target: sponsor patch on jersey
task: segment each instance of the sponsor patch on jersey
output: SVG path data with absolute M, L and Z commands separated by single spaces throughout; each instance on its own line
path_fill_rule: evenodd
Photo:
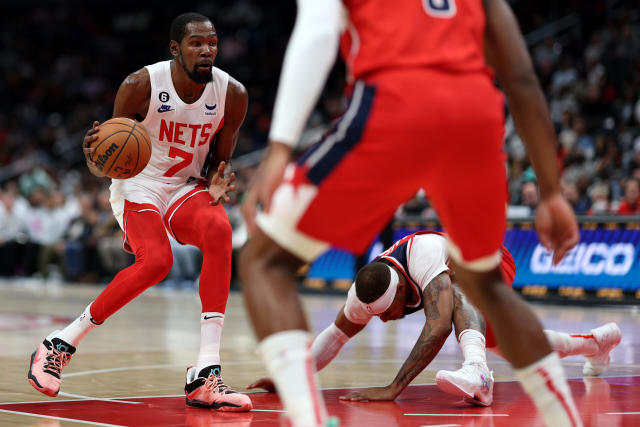
M 157 111 L 159 112 L 157 113 L 162 113 L 170 111 L 172 111 L 172 109 L 171 105 L 168 105 L 164 104 L 160 106 Z
M 205 102 L 205 108 L 209 111 L 205 111 L 205 115 L 209 116 L 213 116 L 217 115 L 217 112 L 215 110 L 217 106 L 217 104 L 211 105 L 207 105 Z
M 159 93 L 159 100 L 163 103 L 167 103 L 170 98 L 169 94 L 167 92 L 163 91 Z

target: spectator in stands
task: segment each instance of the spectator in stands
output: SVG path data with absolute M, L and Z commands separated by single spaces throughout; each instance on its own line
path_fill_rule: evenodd
M 0 276 L 13 276 L 17 274 L 17 266 L 21 265 L 22 253 L 22 248 L 26 242 L 26 238 L 24 226 L 24 216 L 26 208 L 26 201 L 19 196 L 15 185 L 7 185 L 5 189 L 0 189 Z
M 600 182 L 593 185 L 590 190 L 591 206 L 587 211 L 587 215 L 609 215 L 611 211 L 609 196 L 609 188 L 608 183 Z
M 630 179 L 626 181 L 624 188 L 624 197 L 619 206 L 617 212 L 620 215 L 640 215 L 640 182 L 635 179 Z
M 95 281 L 98 277 L 95 243 L 92 238 L 98 219 L 98 215 L 94 205 L 94 196 L 90 193 L 86 192 L 78 195 L 78 202 L 80 214 L 72 220 L 64 237 L 64 268 L 66 279 L 73 281 Z
M 101 281 L 107 282 L 111 281 L 118 272 L 131 264 L 134 260 L 133 255 L 123 250 L 123 233 L 116 219 L 112 213 L 111 206 L 109 201 L 110 193 L 108 189 L 104 188 L 97 194 L 96 206 L 98 219 L 92 235 L 92 241 L 96 248 L 99 260 Z
M 579 215 L 586 214 L 587 210 L 590 208 L 591 202 L 588 196 L 581 194 L 581 193 L 576 182 L 564 181 L 562 183 L 562 188 L 563 194 L 567 200 L 573 208 L 575 213 Z
M 528 181 L 523 184 L 522 189 L 522 205 L 528 207 L 530 210 L 532 216 L 539 202 L 539 194 L 537 185 L 535 181 Z

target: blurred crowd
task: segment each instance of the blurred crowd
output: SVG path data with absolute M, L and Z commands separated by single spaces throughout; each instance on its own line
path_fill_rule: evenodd
M 169 58 L 168 37 L 170 21 L 178 14 L 188 10 L 198 11 L 212 18 L 220 38 L 220 50 L 215 64 L 245 84 L 250 96 L 249 110 L 236 147 L 237 190 L 227 208 L 234 231 L 234 246 L 240 246 L 247 236 L 238 207 L 265 144 L 282 58 L 295 16 L 295 1 L 277 0 L 265 5 L 258 0 L 225 0 L 184 3 L 161 1 L 122 2 L 118 0 L 77 7 L 68 2 L 46 4 L 11 1 L 3 3 L 3 26 L 0 41 L 0 275 L 60 278 L 76 281 L 108 281 L 133 258 L 122 250 L 122 233 L 111 213 L 107 180 L 92 177 L 85 166 L 79 143 L 93 120 L 104 121 L 110 117 L 115 93 L 125 76 L 145 65 Z M 511 2 L 530 47 L 535 67 L 545 91 L 559 139 L 558 160 L 562 173 L 562 188 L 578 215 L 640 215 L 640 7 L 637 1 L 587 0 L 530 2 L 515 0 Z M 508 157 L 510 217 L 530 217 L 540 199 L 536 179 L 510 117 L 506 120 L 505 148 Z M 302 145 L 315 140 L 343 110 L 344 65 L 337 64 L 322 97 L 309 122 Z M 176 262 L 165 286 L 196 286 L 200 260 L 198 250 L 172 242 Z M 435 216 L 423 191 L 398 211 L 398 215 Z

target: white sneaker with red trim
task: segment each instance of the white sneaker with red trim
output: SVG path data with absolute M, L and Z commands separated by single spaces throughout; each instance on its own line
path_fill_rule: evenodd
M 598 328 L 590 330 L 594 339 L 598 345 L 599 349 L 597 353 L 591 356 L 586 356 L 586 361 L 583 367 L 583 374 L 587 376 L 599 376 L 607 369 L 610 363 L 610 352 L 621 342 L 621 332 L 616 323 L 612 322 L 604 325 Z
M 481 363 L 470 362 L 464 363 L 461 369 L 454 371 L 441 370 L 436 373 L 436 385 L 443 391 L 450 394 L 463 397 L 465 401 L 482 406 L 490 406 L 493 400 L 493 389 L 494 381 L 492 373 L 485 364 Z

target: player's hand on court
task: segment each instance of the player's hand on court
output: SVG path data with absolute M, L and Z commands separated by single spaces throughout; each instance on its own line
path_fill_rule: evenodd
M 579 239 L 579 234 L 577 222 L 573 210 L 568 203 L 560 193 L 556 193 L 552 195 L 542 199 L 537 208 L 535 214 L 535 220 L 536 228 L 540 242 L 548 250 L 553 251 L 553 265 L 558 264 L 567 252 L 576 245 Z
M 384 387 L 378 387 L 368 388 L 352 392 L 345 396 L 340 396 L 339 399 L 345 401 L 390 401 L 394 400 L 397 396 L 396 392 L 389 386 Z
M 285 144 L 271 141 L 269 144 L 267 153 L 261 162 L 248 192 L 242 206 L 242 213 L 248 228 L 249 234 L 255 233 L 255 219 L 259 204 L 264 212 L 269 212 L 272 196 L 275 190 L 281 182 L 284 174 L 285 169 L 290 159 L 291 147 Z
M 98 138 L 97 134 L 99 129 L 99 121 L 94 121 L 91 128 L 87 132 L 83 140 L 82 146 L 83 152 L 87 165 L 93 175 L 101 177 L 105 176 L 98 168 L 96 163 L 91 159 L 96 148 L 91 148 L 91 144 L 97 140 Z
M 228 193 L 235 190 L 235 184 L 233 184 L 235 180 L 235 173 L 233 172 L 225 176 L 226 162 L 221 161 L 215 174 L 212 176 L 209 184 L 208 191 L 213 200 L 209 203 L 212 205 L 217 205 L 220 201 L 229 202 L 230 200 Z
M 249 390 L 257 388 L 261 388 L 267 391 L 267 392 L 274 393 L 276 392 L 276 388 L 274 383 L 273 382 L 270 378 L 262 378 L 245 387 L 247 388 L 245 389 Z

